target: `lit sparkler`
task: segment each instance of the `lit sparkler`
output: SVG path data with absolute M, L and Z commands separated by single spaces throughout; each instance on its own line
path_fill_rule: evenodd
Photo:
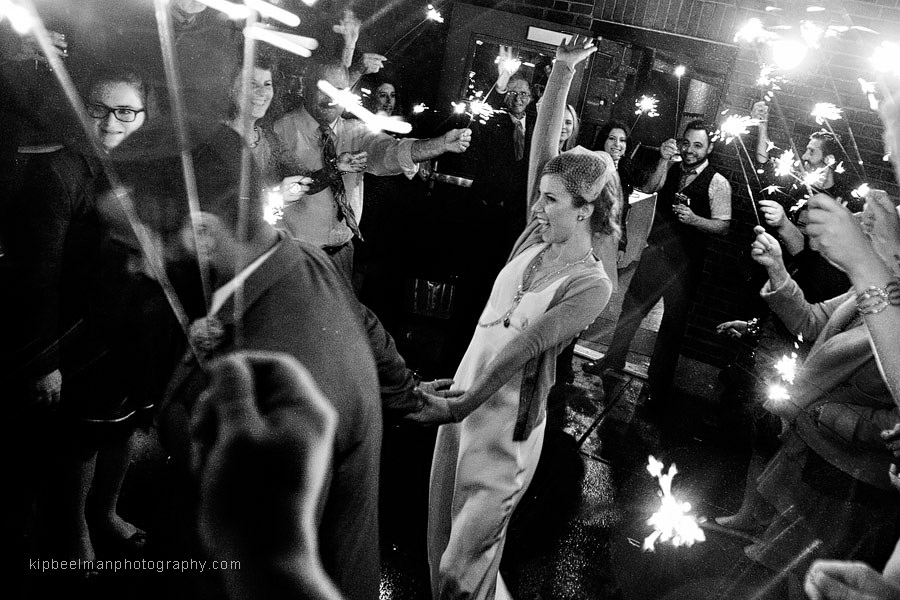
M 793 384 L 796 373 L 797 363 L 797 356 L 796 352 L 792 352 L 790 356 L 784 355 L 772 366 L 779 375 L 783 381 L 789 384 Z
M 646 113 L 648 117 L 656 117 L 660 114 L 657 112 L 658 100 L 655 96 L 642 95 L 641 98 L 635 101 L 636 110 L 634 114 L 639 116 Z
M 824 182 L 828 167 L 827 165 L 818 169 L 805 173 L 800 180 L 807 188 L 810 188 L 818 186 Z
M 746 42 L 750 43 L 759 42 L 770 40 L 775 38 L 776 34 L 765 29 L 761 21 L 756 18 L 752 18 L 736 32 L 734 42 Z
M 270 18 L 279 21 L 289 27 L 297 27 L 300 23 L 300 19 L 297 15 L 263 0 L 244 0 L 246 6 L 256 11 L 264 18 Z
M 441 14 L 432 4 L 428 4 L 426 8 L 426 19 L 440 23 L 444 23 L 444 19 Z
M 779 402 L 790 400 L 790 396 L 786 388 L 779 384 L 773 384 L 768 387 L 767 394 L 768 401 Z
M 255 25 L 244 28 L 244 36 L 248 38 L 268 43 L 271 45 L 303 57 L 311 57 L 311 51 L 316 49 L 319 46 L 317 40 L 307 37 L 275 30 L 259 25 Z
M 779 157 L 774 159 L 775 165 L 775 174 L 781 177 L 793 175 L 794 168 L 798 162 L 793 151 L 789 149 L 783 152 Z
M 421 114 L 430 108 L 425 104 L 424 103 L 420 103 L 415 105 L 412 107 L 412 112 L 415 114 Z
M 675 76 L 679 78 L 685 75 L 686 71 L 686 67 L 683 65 L 679 65 L 677 66 L 676 66 L 673 72 Z
M 802 38 L 808 47 L 814 49 L 819 48 L 821 41 L 826 36 L 826 30 L 820 26 L 810 21 L 802 21 L 800 25 L 800 33 Z
M 249 7 L 241 4 L 237 4 L 226 0 L 199 0 L 202 4 L 219 11 L 226 15 L 229 19 L 236 20 L 240 20 L 248 18 L 252 11 Z
M 726 119 L 720 126 L 718 133 L 720 137 L 724 138 L 727 144 L 744 134 L 749 133 L 749 127 L 759 125 L 759 120 L 747 116 L 730 115 Z
M 451 102 L 452 107 L 455 114 L 464 114 L 466 111 L 466 106 L 465 102 Z
M 0 22 L 4 17 L 9 20 L 11 27 L 20 35 L 24 35 L 30 31 L 34 24 L 33 18 L 26 9 L 14 3 L 10 0 L 0 0 Z
M 842 120 L 841 109 L 832 103 L 822 102 L 824 103 L 817 103 L 810 114 L 815 117 L 816 121 L 819 125 L 827 124 L 828 121 L 837 120 Z
M 870 186 L 866 183 L 864 183 L 850 193 L 855 197 L 862 199 L 866 198 L 871 190 Z
M 500 64 L 503 71 L 511 73 L 515 73 L 522 65 L 522 61 L 517 58 L 505 58 L 501 56 L 497 56 L 495 60 L 495 64 Z
M 275 225 L 282 217 L 285 204 L 283 195 L 278 188 L 266 190 L 263 205 L 263 218 L 270 224 Z
M 331 98 L 333 102 L 339 105 L 362 121 L 373 131 L 388 131 L 400 134 L 408 134 L 412 129 L 412 125 L 397 118 L 374 114 L 360 104 L 360 98 L 346 90 L 340 90 L 325 80 L 319 80 L 316 87 Z
M 658 480 L 660 490 L 659 494 L 661 499 L 660 509 L 649 518 L 647 523 L 653 527 L 653 532 L 645 538 L 642 547 L 644 551 L 653 551 L 657 542 L 662 543 L 671 542 L 673 546 L 691 546 L 696 542 L 705 541 L 705 534 L 699 526 L 695 517 L 689 514 L 691 507 L 690 503 L 678 501 L 673 495 L 671 491 L 672 480 L 678 471 L 675 464 L 670 465 L 667 473 L 663 474 L 663 462 L 656 460 L 652 455 L 648 457 L 647 471 Z

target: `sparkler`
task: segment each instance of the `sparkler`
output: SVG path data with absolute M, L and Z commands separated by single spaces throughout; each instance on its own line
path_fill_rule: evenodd
M 868 100 L 869 104 L 871 110 L 876 111 L 879 109 L 879 103 L 875 95 L 875 82 L 868 82 L 862 78 L 858 78 L 858 81 L 861 87 L 863 94 L 865 94 Z
M 752 212 L 759 226 L 761 222 L 754 199 L 754 195 L 744 163 L 739 150 L 737 149 L 738 145 L 742 148 L 749 164 L 753 167 L 753 161 L 741 137 L 744 134 L 749 132 L 749 126 L 759 125 L 759 120 L 746 116 L 729 115 L 714 135 L 714 139 L 718 139 L 724 137 L 726 145 L 737 138 L 738 144 L 734 146 L 747 188 L 750 203 L 751 203 Z M 761 183 L 758 175 L 754 169 L 754 175 L 757 182 L 757 187 L 761 187 Z
M 658 100 L 655 96 L 642 95 L 641 98 L 635 101 L 635 105 L 636 109 L 634 114 L 637 115 L 637 118 L 632 126 L 632 132 L 633 132 L 641 117 L 646 113 L 649 119 L 660 115 L 657 110 Z
M 317 40 L 307 37 L 275 30 L 256 24 L 254 25 L 245 27 L 243 33 L 246 38 L 265 42 L 294 54 L 304 57 L 311 57 L 311 51 L 316 49 L 319 46 Z
M 661 499 L 660 509 L 648 519 L 647 524 L 652 526 L 654 530 L 643 542 L 642 549 L 646 551 L 654 551 L 657 542 L 662 543 L 671 542 L 673 546 L 691 546 L 696 542 L 706 541 L 705 534 L 699 526 L 695 517 L 689 514 L 692 506 L 687 502 L 679 502 L 673 495 L 671 491 L 672 480 L 678 471 L 675 464 L 670 465 L 667 473 L 663 474 L 663 463 L 650 455 L 648 459 L 647 471 L 658 480 L 660 490 L 659 495 Z
M 412 112 L 415 114 L 421 114 L 430 108 L 425 104 L 424 103 L 420 103 L 415 105 L 412 107 Z
M 756 18 L 750 18 L 748 22 L 737 31 L 734 38 L 735 43 L 746 42 L 751 43 L 767 41 L 771 40 L 778 36 L 774 33 L 765 29 L 761 21 Z
M 677 65 L 673 72 L 677 79 L 677 90 L 674 120 L 675 132 L 673 137 L 677 139 L 679 122 L 680 102 L 681 79 L 686 72 L 686 67 L 683 65 Z
M 889 41 L 882 41 L 880 45 L 876 48 L 871 60 L 876 71 L 886 73 L 891 73 L 895 75 L 900 75 L 900 45 Z
M 219 11 L 226 15 L 229 19 L 236 20 L 240 20 L 247 19 L 254 11 L 247 6 L 223 0 L 199 0 L 202 4 Z
M 441 14 L 432 4 L 428 4 L 426 10 L 426 19 L 440 23 L 444 23 L 444 19 Z
M 279 21 L 289 27 L 297 27 L 300 23 L 300 19 L 297 15 L 279 7 L 262 0 L 243 0 L 246 6 L 259 13 L 262 18 L 270 18 Z
M 794 154 L 793 150 L 786 150 L 781 155 L 781 156 L 775 159 L 775 175 L 781 177 L 793 175 L 794 167 L 798 165 L 799 162 Z
M 425 9 L 425 15 L 424 19 L 416 24 L 407 32 L 395 41 L 383 54 L 387 56 L 404 40 L 424 24 L 430 21 L 438 23 L 444 23 L 444 20 L 440 12 L 435 8 L 433 4 L 428 4 Z
M 790 356 L 784 355 L 772 366 L 779 375 L 783 381 L 789 384 L 793 384 L 796 373 L 797 363 L 797 352 L 792 352 Z
M 278 188 L 266 190 L 263 205 L 263 218 L 273 226 L 282 218 L 285 205 L 284 197 Z
M 842 119 L 841 109 L 832 103 L 823 102 L 816 104 L 813 110 L 810 114 L 815 117 L 816 122 L 820 125 L 825 125 L 830 129 L 829 121 Z
M 412 130 L 411 124 L 394 117 L 374 114 L 360 104 L 359 97 L 346 90 L 340 90 L 325 80 L 319 80 L 317 84 L 318 89 L 329 96 L 334 102 L 361 120 L 373 131 L 391 131 L 402 135 L 407 134 Z
M 779 384 L 773 384 L 768 387 L 767 393 L 767 397 L 770 401 L 777 402 L 787 401 L 790 399 L 790 395 L 785 387 Z

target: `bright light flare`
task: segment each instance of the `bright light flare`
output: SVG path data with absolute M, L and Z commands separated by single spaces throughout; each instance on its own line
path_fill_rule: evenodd
M 828 121 L 838 120 L 842 119 L 841 109 L 832 103 L 822 102 L 824 103 L 817 103 L 810 114 L 815 117 L 817 123 L 821 125 Z
M 648 519 L 647 524 L 653 527 L 653 532 L 645 538 L 641 549 L 654 552 L 656 543 L 663 543 L 670 542 L 674 546 L 690 546 L 697 542 L 705 541 L 705 534 L 699 526 L 695 517 L 689 514 L 691 507 L 690 503 L 678 501 L 673 495 L 671 491 L 672 480 L 678 471 L 675 464 L 670 465 L 667 473 L 663 473 L 663 462 L 656 460 L 652 455 L 648 457 L 647 471 L 658 480 L 660 490 L 659 494 L 661 499 L 660 508 Z
M 867 197 L 871 190 L 870 186 L 866 183 L 864 183 L 850 193 L 857 198 L 863 199 Z
M 415 114 L 421 114 L 430 108 L 425 104 L 424 103 L 420 103 L 415 105 L 412 107 L 412 112 Z
M 789 149 L 783 152 L 779 157 L 775 159 L 775 175 L 783 177 L 792 175 L 795 164 L 796 164 L 797 160 L 793 151 Z
M 765 29 L 761 21 L 756 18 L 751 18 L 736 32 L 734 42 L 747 42 L 749 43 L 767 41 L 775 38 L 776 34 Z
M 451 102 L 452 107 L 455 114 L 464 114 L 466 111 L 466 106 L 465 102 L 461 102 L 457 103 L 455 102 Z
M 234 3 L 223 0 L 199 0 L 202 4 L 219 11 L 225 14 L 229 19 L 236 20 L 240 20 L 248 18 L 251 14 L 251 9 L 247 6 Z
M 264 42 L 292 53 L 304 57 L 310 57 L 312 53 L 318 46 L 317 40 L 307 37 L 283 32 L 270 29 L 260 25 L 252 25 L 254 26 L 244 28 L 244 35 L 248 38 Z
M 685 75 L 686 71 L 686 67 L 683 65 L 679 65 L 675 67 L 674 71 L 673 71 L 675 76 L 680 78 Z
M 768 387 L 767 393 L 767 397 L 770 401 L 779 402 L 790 400 L 790 396 L 786 388 L 779 384 L 773 384 Z
M 506 72 L 513 73 L 517 71 L 521 67 L 522 63 L 521 59 L 513 58 L 504 58 L 499 56 L 495 59 L 495 63 L 500 64 L 502 69 Z
M 263 205 L 263 218 L 270 224 L 275 225 L 282 217 L 285 204 L 283 195 L 278 188 L 266 190 Z
M 785 70 L 790 70 L 795 68 L 801 64 L 807 55 L 808 49 L 807 45 L 795 40 L 776 40 L 771 45 L 773 59 L 778 67 Z
M 726 140 L 726 144 L 730 143 L 733 139 L 749 132 L 749 126 L 759 125 L 759 120 L 747 116 L 730 115 L 726 119 L 720 126 L 718 134 Z
M 815 49 L 819 47 L 822 40 L 826 33 L 822 27 L 810 21 L 802 21 L 800 25 L 800 34 L 806 45 L 810 48 Z
M 300 19 L 297 15 L 279 7 L 262 0 L 244 0 L 244 3 L 250 8 L 258 12 L 262 17 L 274 19 L 284 24 L 289 27 L 297 27 L 300 23 Z
M 635 105 L 636 109 L 634 115 L 640 115 L 646 113 L 648 117 L 656 117 L 660 114 L 657 112 L 658 100 L 655 96 L 642 95 L 641 98 L 635 101 Z
M 797 354 L 793 351 L 790 356 L 784 355 L 772 366 L 779 375 L 783 381 L 789 384 L 793 384 L 795 378 L 797 366 Z
M 441 14 L 432 4 L 428 4 L 426 8 L 426 19 L 440 23 L 444 23 L 444 19 Z
M 875 69 L 880 72 L 889 72 L 896 75 L 900 73 L 900 45 L 889 41 L 882 41 L 880 45 L 876 48 L 871 60 Z
M 818 186 L 824 182 L 826 173 L 828 166 L 805 173 L 802 178 L 802 182 L 805 186 L 810 187 Z
M 329 96 L 333 102 L 360 119 L 373 131 L 388 131 L 400 134 L 408 134 L 412 129 L 412 125 L 399 119 L 375 114 L 361 106 L 359 97 L 346 90 L 340 90 L 325 80 L 318 80 L 317 85 L 318 89 Z
M 875 95 L 876 90 L 875 86 L 875 82 L 869 82 L 862 78 L 858 78 L 858 79 L 862 92 L 866 95 L 869 102 L 870 109 L 876 112 L 879 108 L 879 103 Z
M 0 0 L 0 22 L 4 17 L 9 20 L 10 24 L 16 33 L 20 35 L 24 35 L 31 31 L 34 26 L 34 20 L 31 14 L 25 8 L 14 3 L 10 0 Z

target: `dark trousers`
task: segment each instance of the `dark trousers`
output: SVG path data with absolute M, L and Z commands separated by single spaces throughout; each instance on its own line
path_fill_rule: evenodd
M 652 245 L 645 249 L 625 295 L 622 312 L 617 323 L 613 338 L 604 360 L 604 366 L 619 369 L 624 367 L 629 347 L 643 319 L 662 297 L 664 301 L 664 312 L 651 360 L 648 373 L 651 394 L 660 399 L 669 392 L 673 380 L 690 305 L 698 285 L 702 266 L 699 260 L 687 260 L 682 253 L 671 253 L 660 247 Z

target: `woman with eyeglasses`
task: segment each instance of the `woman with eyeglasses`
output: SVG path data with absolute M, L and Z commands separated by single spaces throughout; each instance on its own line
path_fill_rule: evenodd
M 117 500 L 130 462 L 137 417 L 144 415 L 165 381 L 162 348 L 175 343 L 166 336 L 168 315 L 155 283 L 141 275 L 131 231 L 125 230 L 102 165 L 82 137 L 66 148 L 37 157 L 30 163 L 23 192 L 15 208 L 11 257 L 19 265 L 22 327 L 18 406 L 25 423 L 34 423 L 46 460 L 46 497 L 39 499 L 38 534 L 41 554 L 62 559 L 95 560 L 95 545 L 109 552 L 137 551 L 146 543 L 146 533 L 117 514 Z M 151 116 L 146 83 L 136 71 L 121 69 L 95 72 L 85 94 L 85 108 L 92 125 L 86 133 L 97 141 L 101 152 L 111 152 L 145 124 Z

